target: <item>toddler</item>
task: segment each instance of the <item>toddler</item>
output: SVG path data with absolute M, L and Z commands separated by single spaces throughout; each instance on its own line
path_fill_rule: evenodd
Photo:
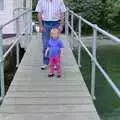
M 62 73 L 61 75 L 61 57 L 63 54 L 63 49 L 64 47 L 62 42 L 59 38 L 60 33 L 58 29 L 57 28 L 53 28 L 55 29 L 52 29 L 50 35 L 51 33 L 51 37 L 49 41 L 48 40 L 48 45 L 45 53 L 46 57 L 49 51 L 49 72 L 48 77 L 53 77 L 54 76 L 55 68 L 56 66 L 57 76 L 57 77 L 61 77 Z

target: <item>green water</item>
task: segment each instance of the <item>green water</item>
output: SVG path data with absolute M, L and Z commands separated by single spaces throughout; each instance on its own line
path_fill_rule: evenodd
M 106 81 L 102 74 L 100 73 L 98 69 L 96 69 L 96 94 L 95 92 L 96 97 L 96 101 L 94 101 L 96 108 L 102 120 L 120 120 L 120 100 L 115 94 L 109 85 Z M 99 62 L 109 75 L 113 80 L 114 82 L 120 90 L 120 46 L 103 46 L 105 47 L 101 47 L 97 48 L 97 58 Z M 84 50 L 82 48 L 81 61 L 81 66 L 82 64 L 81 70 L 82 74 L 87 85 L 89 90 L 90 90 L 91 82 L 91 62 L 90 58 Z M 76 58 L 77 58 L 76 49 L 74 52 Z

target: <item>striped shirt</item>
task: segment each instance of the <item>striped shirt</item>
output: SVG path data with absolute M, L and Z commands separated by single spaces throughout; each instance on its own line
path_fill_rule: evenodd
M 42 14 L 42 19 L 45 21 L 55 21 L 60 20 L 60 14 L 66 11 L 66 10 L 63 0 L 39 0 L 37 4 L 35 12 L 36 11 L 37 12 L 41 12 Z

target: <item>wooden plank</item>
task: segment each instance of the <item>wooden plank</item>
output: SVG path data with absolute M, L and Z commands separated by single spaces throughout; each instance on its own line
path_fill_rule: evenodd
M 52 92 L 49 91 L 45 92 L 35 92 L 37 91 L 33 92 L 34 91 L 30 92 L 29 91 L 17 92 L 10 92 L 8 91 L 6 98 L 11 97 L 9 98 L 14 97 L 20 97 L 31 98 L 32 96 L 32 98 L 36 97 L 34 98 L 39 97 L 50 97 L 48 98 L 55 97 L 61 98 L 66 97 L 70 98 L 73 97 L 79 97 L 80 100 L 80 97 L 85 97 L 89 96 L 90 97 L 89 93 L 87 92 L 75 92 L 77 91 L 73 92 L 74 91 L 70 92 L 64 92 L 66 91 L 60 92 L 56 91 Z
M 60 92 L 65 91 L 65 92 L 69 91 L 70 92 L 74 91 L 79 92 L 86 92 L 86 89 L 81 89 L 79 86 L 78 88 L 74 87 L 75 88 L 69 87 L 59 88 L 57 89 L 56 87 L 56 89 L 52 87 L 53 88 L 27 88 L 29 87 L 25 88 L 21 88 L 23 87 L 17 88 L 10 87 L 9 90 L 9 91 L 13 92 L 14 91 L 30 91 L 28 92 L 32 91 L 36 92 L 34 91 L 39 92 L 37 91 L 41 92 L 45 92 L 49 91 L 54 92 L 55 91 Z
M 27 104 L 28 106 L 28 104 L 37 105 L 44 105 L 42 104 L 47 105 L 52 105 L 50 104 L 55 105 L 57 104 L 58 105 L 77 105 L 81 104 L 79 105 L 84 104 L 92 104 L 91 98 L 89 97 L 75 98 L 68 98 L 70 97 L 66 98 L 48 98 L 50 97 L 46 98 L 40 98 L 42 97 L 38 98 L 7 98 L 4 100 L 4 104 L 25 104 L 23 105 Z
M 35 82 L 34 80 L 29 81 L 23 80 L 19 81 L 16 81 L 12 82 L 11 86 L 26 86 L 33 85 L 33 86 L 37 85 L 44 86 L 44 85 L 49 86 L 79 86 L 84 85 L 80 82 L 82 81 L 77 81 L 73 82 L 75 81 L 70 82 L 66 81 L 59 81 L 61 80 L 54 81 L 50 80 L 52 81 L 39 81 Z
M 10 113 L 8 114 L 12 113 L 10 114 L 18 113 L 16 114 L 21 113 L 32 113 L 30 114 L 37 113 L 74 113 L 78 112 L 76 113 L 80 112 L 78 113 L 83 112 L 96 112 L 96 111 L 93 105 L 92 104 L 82 105 L 13 105 L 5 104 L 5 105 L 1 107 L 0 112 L 1 113 Z
M 30 86 L 26 85 L 19 85 L 13 86 L 15 85 L 10 86 L 10 89 L 8 90 L 34 90 L 32 91 L 37 90 L 44 90 L 42 91 L 46 90 L 44 91 L 49 90 L 66 90 L 64 91 L 71 90 L 71 91 L 74 90 L 72 91 L 77 90 L 81 90 L 85 91 L 86 89 L 84 86 L 78 85 L 77 86 L 71 85 L 72 86 L 68 85 L 70 86 L 66 85 L 57 85 L 59 86 L 55 85 L 57 86 L 51 85 L 40 85 L 39 87 L 39 83 L 38 85 L 28 85 Z
M 28 114 L 6 114 L 8 113 L 0 115 L 0 120 L 100 120 L 98 116 L 97 117 L 96 112 L 85 112 L 87 113 L 82 112 L 80 113 L 53 113 L 49 114 L 51 113 L 44 114 L 46 113 L 38 114 L 30 114 L 32 113 Z
M 36 79 L 32 80 L 31 78 L 25 79 L 23 78 L 22 80 L 18 79 L 17 79 L 10 84 L 13 85 L 21 85 L 34 84 L 34 85 L 38 83 L 39 84 L 44 84 L 48 85 L 49 83 L 49 85 L 54 84 L 58 85 L 57 84 L 63 85 L 61 84 L 68 85 L 74 85 L 79 84 L 77 85 L 82 84 L 84 83 L 85 85 L 84 81 L 78 80 L 73 81 L 75 80 L 71 81 L 73 80 L 65 80 L 62 78 L 58 79 L 54 78 L 50 78 L 43 80 Z

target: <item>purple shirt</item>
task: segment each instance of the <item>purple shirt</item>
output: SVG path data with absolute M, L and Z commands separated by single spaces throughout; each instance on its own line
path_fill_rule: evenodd
M 58 56 L 60 55 L 61 51 L 60 49 L 65 47 L 64 46 L 61 40 L 59 39 L 56 40 L 50 39 L 48 43 L 49 53 L 50 58 L 51 57 Z

